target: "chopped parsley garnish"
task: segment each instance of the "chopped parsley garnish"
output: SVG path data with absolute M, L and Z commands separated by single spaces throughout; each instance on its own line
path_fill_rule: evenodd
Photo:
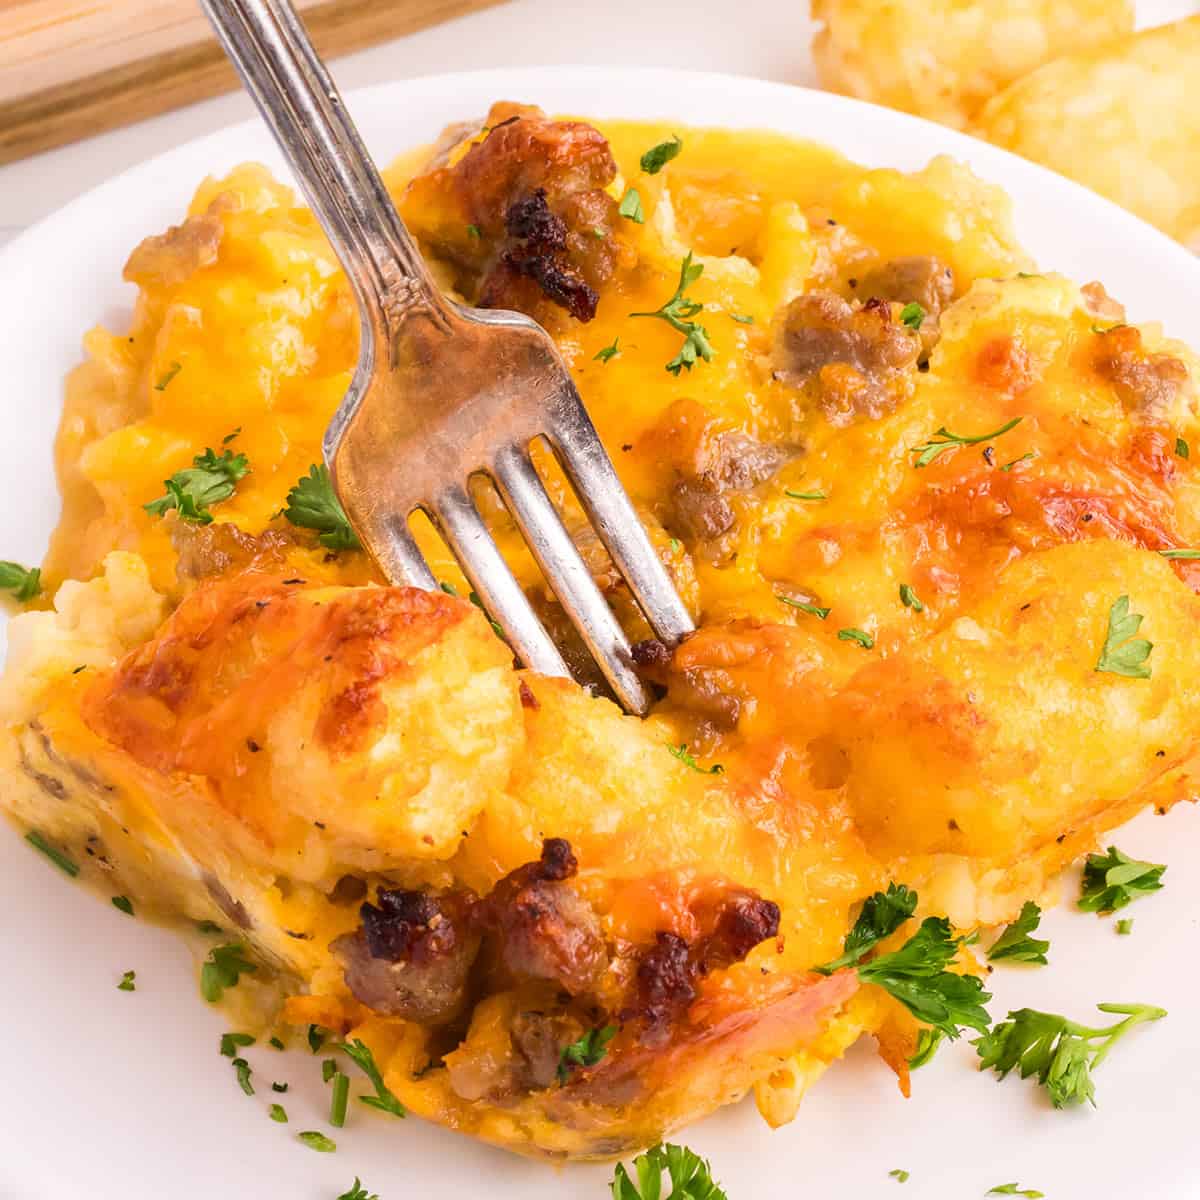
M 281 1051 L 285 1050 L 285 1045 L 283 1041 L 276 1036 L 272 1036 L 269 1040 L 269 1045 L 278 1050 Z
M 334 1075 L 331 1097 L 330 1123 L 335 1127 L 343 1127 L 345 1123 L 349 1094 L 349 1077 L 339 1071 Z
M 336 1143 L 329 1137 L 318 1131 L 302 1131 L 297 1134 L 297 1138 L 308 1147 L 318 1152 L 327 1153 L 335 1152 L 337 1148 Z
M 927 917 L 916 932 L 899 950 L 881 955 L 857 967 L 860 981 L 882 987 L 922 1022 L 939 1030 L 952 1040 L 958 1037 L 964 1025 L 985 1034 L 990 1023 L 984 1004 L 991 998 L 977 977 L 946 970 L 957 954 L 964 939 L 952 937 L 949 921 L 940 917 Z
M 918 302 L 910 302 L 901 309 L 900 319 L 903 324 L 914 331 L 920 330 L 926 316 L 924 308 Z
M 815 490 L 803 492 L 785 489 L 783 494 L 789 498 L 810 501 L 822 501 L 828 498 L 827 493 L 822 490 Z
M 287 1123 L 288 1119 L 286 1111 L 281 1104 L 274 1103 L 270 1105 L 268 1112 L 271 1120 L 280 1123 Z
M 906 1183 L 910 1177 L 910 1173 L 906 1170 L 902 1169 L 894 1169 L 888 1172 L 889 1177 L 894 1179 L 900 1183 Z
M 322 1061 L 322 1078 L 323 1082 L 328 1083 L 338 1071 L 338 1065 L 336 1059 L 331 1057 Z
M 690 320 L 704 309 L 703 303 L 684 299 L 685 290 L 703 274 L 703 263 L 694 263 L 690 250 L 682 262 L 679 282 L 673 297 L 659 309 L 652 312 L 633 312 L 630 316 L 662 319 L 686 337 L 679 353 L 665 366 L 669 372 L 678 376 L 683 369 L 691 370 L 698 357 L 706 362 L 711 361 L 714 353 L 705 326 Z
M 662 1174 L 665 1170 L 672 1186 L 667 1200 L 727 1200 L 725 1191 L 713 1180 L 709 1164 L 688 1148 L 674 1144 L 661 1143 L 650 1148 L 633 1160 L 634 1171 L 637 1178 L 636 1186 L 623 1164 L 617 1164 L 611 1187 L 613 1200 L 658 1200 L 662 1193 Z
M 1132 859 L 1112 845 L 1104 854 L 1091 854 L 1087 857 L 1083 871 L 1081 895 L 1077 903 L 1079 909 L 1089 912 L 1109 913 L 1122 908 L 1142 896 L 1162 889 L 1161 878 L 1167 866 Z
M 351 1189 L 337 1197 L 337 1200 L 379 1200 L 378 1195 L 373 1193 L 369 1194 L 366 1189 L 362 1186 L 358 1177 L 356 1177 Z
M 226 435 L 222 440 L 222 445 L 228 445 L 238 437 L 242 432 L 242 427 L 238 426 L 230 433 Z
M 1033 452 L 1028 452 L 1018 458 L 1002 465 L 1000 469 L 1005 472 L 1009 472 L 1017 465 L 1022 462 L 1032 460 L 1035 456 Z
M 386 1086 L 370 1049 L 360 1039 L 355 1039 L 351 1042 L 342 1044 L 342 1048 L 367 1076 L 376 1091 L 376 1096 L 359 1096 L 362 1103 L 389 1113 L 398 1117 L 406 1117 L 406 1111 L 402 1104 Z
M 619 354 L 619 337 L 614 339 L 610 345 L 604 347 L 594 355 L 594 360 L 599 362 L 606 363 L 611 359 Z
M 468 224 L 466 230 L 468 237 L 474 240 L 479 240 L 482 235 L 479 227 L 475 224 Z
M 860 629 L 849 627 L 838 630 L 837 636 L 838 640 L 855 642 L 863 648 L 869 650 L 873 648 L 875 644 L 873 637 Z
M 1130 918 L 1124 918 L 1118 920 L 1115 924 L 1117 934 L 1122 936 L 1129 935 L 1132 931 L 1134 920 Z
M 1191 560 L 1200 559 L 1200 550 L 1192 549 L 1167 549 L 1157 551 L 1163 557 L 1169 559 L 1174 559 Z
M 688 749 L 687 743 L 681 743 L 677 745 L 668 745 L 668 749 L 672 756 L 697 773 L 712 775 L 719 775 L 724 773 L 724 766 L 718 762 L 710 767 L 702 767 Z
M 249 1034 L 237 1032 L 223 1034 L 220 1040 L 220 1055 L 231 1058 L 237 1057 L 237 1046 L 249 1046 L 255 1044 L 255 1038 Z
M 144 510 L 154 516 L 163 516 L 169 509 L 177 509 L 180 519 L 202 524 L 212 523 L 213 518 L 209 509 L 214 504 L 228 499 L 234 494 L 237 484 L 250 470 L 246 455 L 225 450 L 219 455 L 209 447 L 203 453 L 194 457 L 192 467 L 177 472 L 164 482 L 165 495 L 144 505 Z
M 1036 939 L 1029 936 L 1040 924 L 1041 908 L 1033 901 L 1025 901 L 1017 919 L 1007 926 L 987 952 L 988 960 L 1009 960 L 1026 963 L 1047 965 L 1046 952 L 1050 945 L 1049 941 Z
M 321 1032 L 320 1027 L 314 1024 L 310 1024 L 307 1031 L 307 1040 L 311 1051 L 314 1055 L 319 1053 L 325 1041 L 325 1035 Z
M 677 157 L 682 150 L 683 142 L 677 135 L 672 135 L 671 140 L 657 144 L 642 155 L 640 161 L 641 170 L 647 174 L 652 175 L 656 174 L 670 161 Z
M 290 523 L 298 527 L 319 530 L 319 543 L 332 551 L 361 549 L 361 544 L 353 530 L 343 508 L 334 491 L 329 472 L 325 464 L 313 464 L 306 476 L 301 477 L 288 494 L 283 514 Z
M 620 216 L 642 225 L 645 219 L 644 210 L 640 194 L 636 188 L 630 187 L 625 193 L 618 207 L 618 212 Z
M 216 935 L 222 934 L 224 931 L 221 926 L 210 920 L 206 920 L 197 923 L 196 927 L 198 932 L 203 934 Z
M 747 325 L 755 325 L 755 319 L 752 315 L 735 313 L 729 313 L 730 318 L 737 323 Z
M 1190 455 L 1189 443 L 1182 437 L 1177 437 L 1175 444 L 1175 454 L 1182 459 L 1189 459 Z
M 128 970 L 124 972 L 120 981 L 117 985 L 117 990 L 128 991 L 135 991 L 136 987 L 135 982 L 136 972 L 132 970 Z
M 917 893 L 905 885 L 889 882 L 887 892 L 877 892 L 866 899 L 854 924 L 844 939 L 842 955 L 828 963 L 812 968 L 818 974 L 829 975 L 841 968 L 856 964 L 881 941 L 892 934 L 914 914 L 918 898 Z
M 111 897 L 111 901 L 114 907 L 128 915 L 135 916 L 132 902 L 126 895 L 119 895 Z
M 822 607 L 806 601 L 799 601 L 776 593 L 776 598 L 783 603 L 823 620 L 827 618 L 831 610 L 827 607 Z
M 916 612 L 924 612 L 924 606 L 912 586 L 906 583 L 899 584 L 899 594 L 902 604 Z
M 941 1044 L 945 1039 L 941 1030 L 925 1027 L 920 1030 L 916 1049 L 913 1055 L 907 1062 L 911 1071 L 925 1065 L 932 1060 Z
M 28 569 L 17 563 L 0 559 L 0 589 L 12 592 L 15 599 L 23 603 L 37 596 L 41 591 L 41 568 Z
M 1023 1197 L 1027 1200 L 1044 1200 L 1045 1193 L 1035 1189 L 1021 1189 L 1017 1182 L 999 1185 L 987 1191 L 986 1196 L 1011 1195 Z
M 273 1092 L 282 1094 L 287 1092 L 289 1089 L 289 1084 L 286 1082 L 273 1082 L 271 1086 Z
M 165 391 L 168 386 L 180 371 L 182 367 L 182 363 L 178 361 L 173 361 L 160 377 L 154 386 L 157 391 Z
M 236 1073 L 238 1084 L 246 1095 L 254 1096 L 255 1092 L 250 1079 L 252 1072 L 247 1060 L 237 1056 L 232 1063 Z
M 982 1069 L 993 1068 L 1002 1080 L 1014 1068 L 1022 1079 L 1035 1075 L 1057 1109 L 1087 1101 L 1094 1105 L 1094 1087 L 1091 1074 L 1102 1062 L 1117 1041 L 1138 1024 L 1158 1020 L 1167 1015 L 1165 1009 L 1142 1004 L 1099 1004 L 1101 1012 L 1123 1015 L 1124 1019 L 1110 1026 L 1097 1028 L 1080 1025 L 1060 1015 L 1027 1009 L 1010 1012 L 1006 1021 L 996 1025 L 975 1042 Z
M 943 426 L 938 429 L 930 441 L 911 448 L 910 452 L 917 456 L 913 464 L 915 468 L 925 468 L 944 452 L 960 445 L 972 445 L 992 440 L 1015 428 L 1024 418 L 1016 417 L 994 431 L 978 436 L 959 435 L 951 432 Z
M 25 836 L 25 840 L 69 876 L 74 877 L 78 876 L 80 868 L 69 856 L 48 842 L 39 831 L 29 831 Z
M 248 961 L 244 958 L 244 946 L 237 942 L 213 948 L 201 969 L 200 984 L 202 994 L 209 1003 L 218 1001 L 226 988 L 237 986 L 241 973 L 255 973 L 257 965 Z
M 1151 669 L 1147 662 L 1153 648 L 1153 643 L 1143 638 L 1135 638 L 1143 619 L 1142 614 L 1130 613 L 1130 597 L 1122 594 L 1113 604 L 1110 610 L 1105 641 L 1095 668 L 1096 672 L 1111 673 L 1131 678 L 1151 678 Z
M 601 1028 L 594 1028 L 586 1032 L 578 1039 L 561 1050 L 557 1071 L 559 1083 L 565 1084 L 573 1067 L 591 1067 L 596 1065 L 606 1056 L 608 1044 L 618 1031 L 617 1025 L 608 1025 Z

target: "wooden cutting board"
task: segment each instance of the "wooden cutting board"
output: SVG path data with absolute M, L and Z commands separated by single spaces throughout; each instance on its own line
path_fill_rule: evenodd
M 195 0 L 0 0 L 0 164 L 157 114 L 235 88 L 239 83 L 212 36 Z M 319 50 L 330 58 L 495 4 L 502 0 L 295 0 Z

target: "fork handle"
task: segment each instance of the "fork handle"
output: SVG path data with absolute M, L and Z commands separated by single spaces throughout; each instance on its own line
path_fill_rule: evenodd
M 362 317 L 389 346 L 406 315 L 417 309 L 439 312 L 443 303 L 332 81 L 289 0 L 201 0 L 201 5 L 316 213 L 355 290 Z

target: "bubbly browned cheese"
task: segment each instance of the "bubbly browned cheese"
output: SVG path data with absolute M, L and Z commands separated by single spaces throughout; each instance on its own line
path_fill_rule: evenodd
M 517 1151 L 559 1158 L 608 1156 L 647 1144 L 751 1090 L 773 1125 L 792 1119 L 806 1088 L 864 1032 L 906 1086 L 918 1022 L 851 970 L 820 978 L 810 967 L 834 958 L 863 898 L 896 879 L 961 929 L 1009 920 L 1101 835 L 1149 802 L 1162 809 L 1193 792 L 1200 709 L 1200 564 L 1157 552 L 1200 546 L 1194 473 L 1200 436 L 1192 351 L 1125 320 L 1103 288 L 1038 274 L 1013 240 L 1004 196 L 945 159 L 913 175 L 859 168 L 818 147 L 766 135 L 559 120 L 526 106 L 504 104 L 388 176 L 438 281 L 459 298 L 531 313 L 554 335 L 647 532 L 698 627 L 677 647 L 657 641 L 551 455 L 535 445 L 534 458 L 590 573 L 623 624 L 657 703 L 645 721 L 622 715 L 495 494 L 479 485 L 479 511 L 582 683 L 519 671 L 431 526 L 415 517 L 413 533 L 444 592 L 388 587 L 362 551 L 331 549 L 282 515 L 290 488 L 320 460 L 322 431 L 349 383 L 358 351 L 354 300 L 311 216 L 258 167 L 204 185 L 182 225 L 142 243 L 128 263 L 140 297 L 131 330 L 88 335 L 89 360 L 71 380 L 57 451 L 65 514 L 45 566 L 58 609 L 17 617 L 0 701 L 3 805 L 146 911 L 219 922 L 261 968 L 226 993 L 250 1011 L 364 1040 L 396 1096 L 416 1114 Z M 207 445 L 246 454 L 249 470 L 204 526 L 144 508 Z M 1152 645 L 1149 679 L 1097 670 L 1112 605 L 1126 595 Z M 653 315 L 676 293 L 687 253 L 704 269 L 685 289 L 713 357 L 677 363 L 687 332 Z M 684 150 L 659 173 L 641 171 L 641 154 L 678 131 Z M 617 200 L 637 187 L 645 222 L 619 217 Z

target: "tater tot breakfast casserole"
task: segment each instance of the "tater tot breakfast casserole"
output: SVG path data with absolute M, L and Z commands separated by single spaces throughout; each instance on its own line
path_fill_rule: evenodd
M 623 715 L 490 484 L 474 498 L 575 680 L 523 671 L 424 516 L 412 528 L 441 590 L 388 586 L 346 520 L 322 458 L 322 436 L 358 361 L 359 321 L 351 290 L 313 215 L 261 165 L 203 181 L 180 222 L 133 247 L 124 272 L 138 294 L 129 328 L 93 328 L 69 381 L 55 451 L 63 514 L 41 567 L 0 566 L 15 605 L 0 696 L 2 806 L 35 849 L 129 915 L 176 924 L 197 947 L 198 1002 L 223 1005 L 236 1032 L 222 1048 L 251 1089 L 244 1047 L 256 1039 L 330 1053 L 333 1127 L 362 1099 L 381 1123 L 408 1113 L 530 1157 L 606 1160 L 641 1151 L 637 1179 L 668 1169 L 697 1198 L 721 1195 L 701 1161 L 663 1138 L 749 1092 L 770 1126 L 791 1122 L 806 1091 L 859 1039 L 870 1039 L 907 1095 L 911 1074 L 953 1039 L 973 1042 L 984 1072 L 1025 1076 L 1060 1108 L 1104 1092 L 1100 1059 L 1166 1033 L 1152 1004 L 1107 1005 L 1102 1015 L 988 1011 L 990 964 L 1048 962 L 1040 909 L 1058 899 L 1107 915 L 1162 887 L 1165 867 L 1123 853 L 1112 831 L 1141 810 L 1195 797 L 1200 717 L 1200 363 L 1155 325 L 1133 325 L 1102 283 L 1043 273 L 1015 240 L 1007 195 L 948 157 L 910 174 L 853 164 L 828 148 L 771 133 L 557 117 L 501 101 L 388 169 L 387 185 L 441 287 L 461 302 L 528 313 L 550 331 L 696 630 L 676 646 L 656 641 L 550 451 L 536 443 L 534 461 L 657 698 L 648 718 Z M 619 1166 L 613 1195 L 637 1200 L 634 1178 Z M 300 1134 L 316 1150 L 337 1132 Z M 1082 860 L 1082 885 L 1059 878 Z

